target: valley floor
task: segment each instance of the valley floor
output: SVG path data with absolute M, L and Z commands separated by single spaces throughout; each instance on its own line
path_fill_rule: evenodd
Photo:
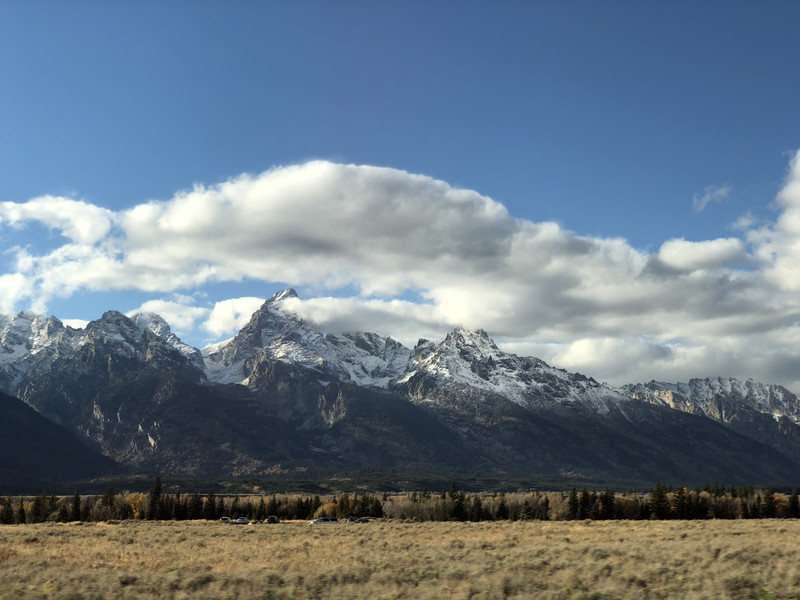
M 800 594 L 800 520 L 772 520 L 722 521 L 609 521 L 441 523 L 386 521 L 313 525 L 303 522 L 242 526 L 196 521 L 0 525 L 0 598 L 274 598 L 320 599 L 481 598 L 797 598 Z

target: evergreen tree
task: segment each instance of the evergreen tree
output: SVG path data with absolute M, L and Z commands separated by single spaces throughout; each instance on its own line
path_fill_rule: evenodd
M 14 520 L 16 524 L 22 524 L 26 523 L 26 516 L 27 518 L 26 512 L 24 506 L 23 498 L 21 496 L 14 516 Z
M 613 519 L 616 517 L 615 494 L 612 489 L 608 488 L 598 497 L 599 509 L 599 518 L 604 520 Z
M 762 499 L 760 494 L 755 494 L 755 495 L 751 504 L 750 515 L 752 519 L 757 519 L 762 517 L 762 512 L 763 508 L 762 503 Z
M 7 497 L 3 503 L 2 509 L 0 509 L 0 523 L 5 524 L 14 524 L 14 514 L 11 497 Z
M 105 491 L 105 492 L 101 501 L 101 506 L 107 508 L 112 511 L 115 507 L 116 503 L 116 494 L 114 489 L 112 486 L 108 486 Z
M 672 511 L 675 518 L 680 519 L 689 519 L 689 501 L 688 494 L 685 488 L 681 487 L 674 494 L 672 500 Z
M 267 515 L 266 508 L 266 504 L 263 496 L 261 496 L 257 507 L 255 513 L 255 520 L 262 521 Z
M 575 487 L 573 487 L 569 495 L 568 502 L 568 511 L 567 518 L 571 520 L 578 518 L 580 504 L 578 498 L 577 491 Z
M 214 494 L 213 489 L 208 493 L 204 506 L 203 513 L 203 518 L 207 520 L 216 520 L 216 511 L 217 513 L 216 504 L 216 499 Z
M 800 501 L 798 498 L 797 489 L 793 489 L 791 496 L 790 496 L 788 505 L 789 511 L 789 516 L 792 518 L 796 518 L 800 517 Z
M 73 497 L 70 518 L 71 521 L 81 521 L 81 498 L 77 489 Z
M 458 492 L 458 489 L 455 482 L 452 482 L 448 494 L 451 500 L 454 500 Z
M 201 497 L 196 490 L 192 495 L 189 501 L 187 509 L 187 518 L 191 520 L 197 520 L 203 518 L 203 503 Z
M 498 520 L 505 520 L 509 518 L 509 512 L 505 502 L 505 495 L 501 494 L 495 517 Z
M 458 491 L 455 495 L 453 503 L 452 514 L 453 520 L 460 521 L 466 521 L 465 497 L 463 492 Z
M 480 496 L 477 494 L 472 497 L 471 514 L 471 521 L 481 521 L 483 518 L 483 509 L 482 502 Z
M 578 505 L 578 509 L 576 517 L 579 520 L 586 519 L 590 517 L 590 513 L 592 504 L 592 499 L 588 489 L 584 487 L 579 497 Z
M 277 499 L 275 494 L 273 494 L 268 503 L 266 509 L 266 515 L 268 516 L 273 515 L 277 515 L 279 511 L 279 503 Z
M 543 520 L 549 520 L 549 499 L 545 496 L 539 500 L 536 512 L 536 519 Z
M 370 501 L 369 517 L 379 518 L 383 517 L 383 510 L 381 501 L 377 497 L 373 496 Z
M 171 512 L 171 518 L 179 521 L 186 520 L 188 515 L 188 498 L 184 495 L 182 496 L 178 490 L 175 496 Z
M 762 507 L 762 518 L 775 518 L 776 514 L 776 506 L 774 496 L 771 490 L 767 489 L 765 492 Z
M 348 493 L 345 493 L 341 498 L 337 504 L 336 513 L 336 517 L 347 517 L 351 516 L 352 511 L 352 507 L 351 500 Z
M 162 485 L 160 477 L 157 476 L 151 489 L 148 496 L 148 505 L 147 516 L 148 520 L 159 520 L 163 518 L 162 513 Z
M 27 522 L 34 523 L 41 523 L 45 521 L 47 517 L 47 509 L 48 501 L 46 495 L 44 494 L 35 497 L 31 505 L 30 511 L 27 517 Z
M 670 506 L 666 491 L 666 486 L 660 482 L 657 482 L 656 486 L 650 490 L 648 503 L 650 506 L 650 512 L 651 518 L 661 520 L 669 518 Z
M 69 509 L 68 504 L 66 499 L 58 502 L 57 514 L 57 518 L 58 522 L 64 523 L 69 521 Z

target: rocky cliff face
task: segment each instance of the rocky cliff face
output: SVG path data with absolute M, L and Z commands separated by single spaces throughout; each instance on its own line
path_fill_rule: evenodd
M 693 379 L 686 383 L 669 383 L 652 381 L 646 384 L 636 384 L 625 386 L 621 391 L 632 398 L 655 405 L 666 406 L 675 410 L 709 418 L 751 438 L 765 443 L 800 462 L 800 398 L 782 386 L 760 383 L 753 380 L 742 381 L 734 378 Z

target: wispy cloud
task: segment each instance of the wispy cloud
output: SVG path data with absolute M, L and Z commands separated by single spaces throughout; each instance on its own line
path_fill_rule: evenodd
M 709 204 L 725 202 L 729 199 L 732 189 L 730 186 L 707 186 L 704 190 L 702 194 L 695 194 L 692 201 L 693 209 L 697 212 L 702 212 Z
M 226 337 L 242 325 L 263 300 L 251 297 L 230 299 L 211 306 L 196 306 L 191 296 L 174 296 L 174 292 L 193 293 L 209 283 L 254 279 L 322 290 L 321 295 L 293 301 L 294 310 L 331 332 L 365 328 L 414 344 L 419 336 L 438 337 L 456 324 L 484 328 L 511 350 L 528 350 L 555 364 L 618 383 L 653 378 L 673 380 L 701 375 L 738 375 L 800 386 L 800 171 L 796 156 L 777 202 L 781 212 L 775 222 L 735 237 L 700 241 L 666 240 L 655 253 L 643 253 L 622 239 L 581 236 L 552 223 L 514 219 L 502 205 L 474 191 L 453 188 L 445 182 L 392 169 L 317 161 L 239 177 L 213 186 L 197 186 L 166 201 L 145 203 L 117 214 L 81 201 L 53 198 L 0 206 L 0 222 L 18 227 L 36 219 L 64 235 L 64 244 L 54 249 L 18 248 L 13 268 L 0 276 L 0 306 L 6 310 L 26 303 L 40 307 L 50 299 L 81 291 L 133 289 L 152 293 L 155 299 L 140 308 L 159 312 L 179 330 L 199 330 Z M 700 207 L 726 199 L 730 188 L 712 188 L 695 202 Z M 40 212 L 33 209 L 60 206 L 74 208 L 71 217 Z M 410 292 L 421 301 L 411 302 L 404 296 Z M 357 292 L 341 298 L 344 289 Z

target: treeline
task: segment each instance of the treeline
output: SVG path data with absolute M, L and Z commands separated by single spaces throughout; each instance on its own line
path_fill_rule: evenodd
M 77 490 L 72 497 L 59 497 L 46 493 L 30 498 L 21 497 L 0 499 L 0 524 L 13 524 L 46 522 L 101 521 L 134 519 L 147 520 L 204 520 L 215 521 L 226 515 L 234 519 L 245 517 L 251 520 L 262 520 L 271 515 L 277 516 L 282 520 L 311 519 L 319 516 L 354 517 L 383 517 L 381 500 L 371 495 L 352 495 L 346 494 L 323 501 L 318 495 L 305 497 L 300 495 L 289 496 L 231 497 L 216 496 L 213 491 L 200 495 L 197 491 L 190 494 L 164 493 L 161 479 L 157 477 L 149 493 L 131 492 L 118 493 L 110 486 L 102 496 L 81 496 Z
M 283 520 L 305 520 L 321 516 L 348 517 L 376 517 L 421 521 L 554 520 L 590 520 L 800 518 L 800 501 L 796 490 L 789 495 L 751 486 L 729 487 L 719 484 L 690 489 L 658 483 L 645 494 L 632 491 L 619 494 L 609 488 L 600 492 L 573 488 L 570 492 L 490 493 L 465 493 L 452 484 L 449 490 L 436 493 L 428 491 L 379 496 L 343 494 L 325 497 L 296 495 L 246 496 L 216 496 L 213 491 L 203 494 L 165 493 L 158 477 L 149 492 L 117 492 L 110 486 L 103 495 L 60 497 L 46 493 L 33 497 L 0 498 L 0 524 L 140 519 L 145 520 L 218 520 L 224 516 L 260 521 L 273 514 Z
M 426 521 L 468 521 L 537 519 L 541 520 L 676 519 L 800 518 L 800 503 L 796 489 L 789 495 L 755 488 L 751 485 L 726 488 L 723 484 L 706 485 L 701 489 L 674 488 L 667 484 L 657 483 L 646 495 L 632 491 L 620 495 L 610 489 L 600 492 L 584 489 L 579 492 L 574 488 L 569 492 L 539 492 L 507 494 L 467 494 L 452 486 L 449 491 L 436 494 L 425 492 L 390 497 L 383 505 L 385 516 L 393 518 Z

